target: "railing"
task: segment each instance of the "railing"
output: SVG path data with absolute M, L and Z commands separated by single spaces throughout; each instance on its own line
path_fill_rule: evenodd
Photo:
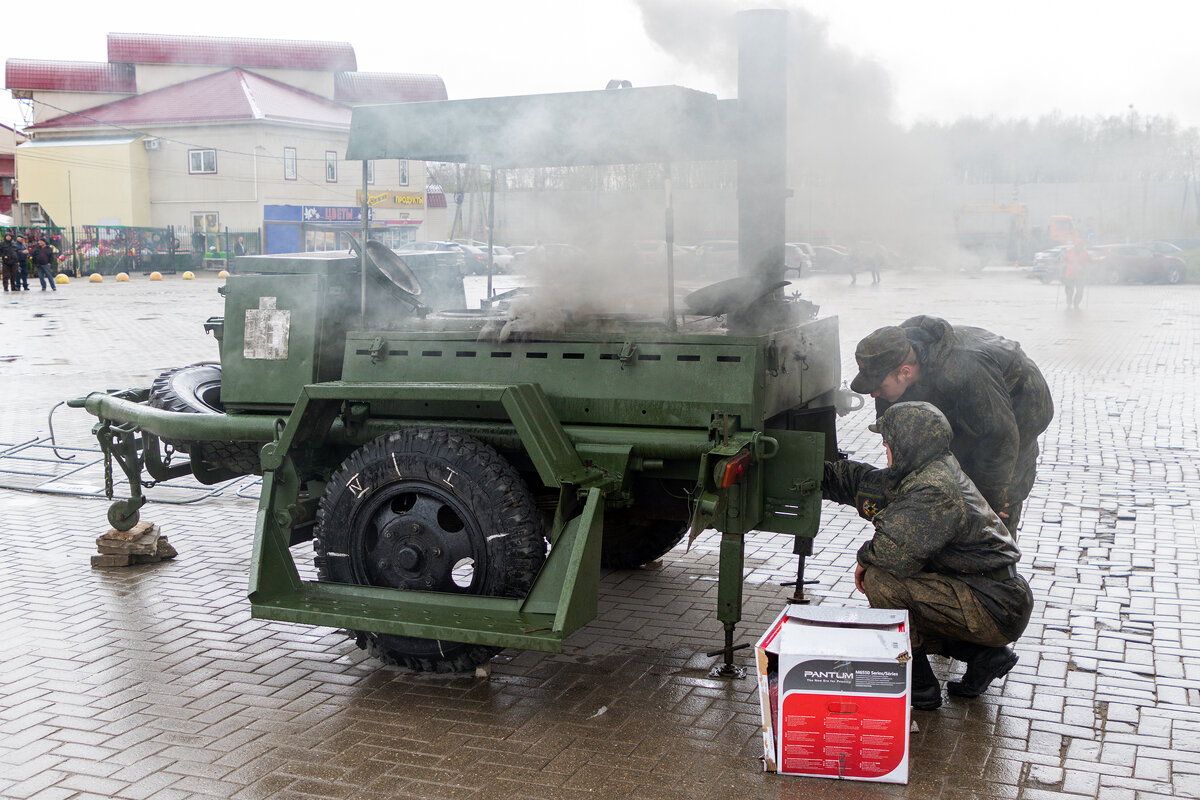
M 0 228 L 0 235 L 11 233 L 15 237 L 22 237 L 30 248 L 43 236 L 56 254 L 58 272 L 80 275 L 93 273 L 114 274 L 121 272 L 172 272 L 203 269 L 236 269 L 236 256 L 262 253 L 259 231 L 204 231 L 181 227 L 151 227 L 86 225 L 74 228 L 39 226 Z

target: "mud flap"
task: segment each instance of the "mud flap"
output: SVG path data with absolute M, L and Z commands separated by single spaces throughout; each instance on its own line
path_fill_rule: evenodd
M 602 490 L 594 487 L 586 490 L 586 498 L 581 512 L 567 520 L 562 529 L 552 535 L 553 547 L 521 609 L 525 613 L 554 614 L 553 633 L 565 637 L 596 617 L 597 612 L 604 505 Z

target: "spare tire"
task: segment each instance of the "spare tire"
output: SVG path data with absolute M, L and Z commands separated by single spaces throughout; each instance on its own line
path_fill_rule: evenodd
M 195 364 L 166 371 L 155 379 L 150 390 L 149 406 L 173 412 L 208 414 L 224 414 L 224 408 L 220 399 L 221 367 L 217 364 Z M 192 459 L 210 469 L 222 469 L 239 474 L 262 474 L 259 453 L 262 443 L 238 441 L 185 441 L 163 438 L 162 441 L 177 450 L 188 454 Z

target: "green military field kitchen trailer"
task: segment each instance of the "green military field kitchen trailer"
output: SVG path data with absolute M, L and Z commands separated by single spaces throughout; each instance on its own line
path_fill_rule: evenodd
M 485 164 L 495 169 L 640 163 L 674 164 L 691 160 L 737 159 L 739 178 L 756 188 L 739 194 L 740 274 L 674 301 L 672 208 L 664 207 L 667 295 L 663 315 L 514 311 L 497 302 L 476 310 L 426 303 L 418 266 L 372 240 L 350 252 L 244 258 L 224 289 L 225 313 L 205 323 L 220 344 L 220 362 L 171 369 L 148 389 L 92 394 L 71 402 L 95 414 L 100 445 L 130 480 L 130 497 L 113 503 L 108 517 L 115 528 L 131 528 L 143 503 L 141 472 L 161 481 L 189 473 L 207 484 L 250 473 L 263 475 L 249 585 L 253 616 L 345 629 L 374 657 L 418 670 L 469 670 L 505 647 L 561 652 L 566 637 L 595 617 L 601 568 L 631 568 L 657 560 L 690 532 L 720 531 L 717 618 L 724 626 L 724 669 L 731 672 L 735 624 L 740 621 L 744 538 L 762 531 L 795 536 L 800 578 L 819 523 L 821 463 L 837 454 L 833 431 L 841 376 L 836 318 L 818 318 L 818 307 L 783 290 L 784 60 L 783 11 L 740 13 L 741 75 L 737 102 L 674 86 L 364 107 L 354 109 L 348 158 L 399 158 Z M 302 579 L 289 548 L 310 539 L 314 545 L 317 580 Z

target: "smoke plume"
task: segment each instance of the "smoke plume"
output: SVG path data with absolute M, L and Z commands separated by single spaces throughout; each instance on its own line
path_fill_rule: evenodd
M 890 78 L 881 65 L 830 42 L 827 22 L 794 5 L 789 9 L 788 126 L 788 182 L 794 194 L 788 205 L 788 240 L 854 245 L 858 241 L 875 241 L 911 257 L 936 255 L 929 250 L 950 249 L 953 232 L 946 199 L 933 187 L 945 187 L 950 170 L 942 153 L 924 149 L 894 121 L 895 101 Z M 736 93 L 737 47 L 733 30 L 737 4 L 728 0 L 639 0 L 646 31 L 655 43 L 679 62 L 712 77 L 724 97 Z

